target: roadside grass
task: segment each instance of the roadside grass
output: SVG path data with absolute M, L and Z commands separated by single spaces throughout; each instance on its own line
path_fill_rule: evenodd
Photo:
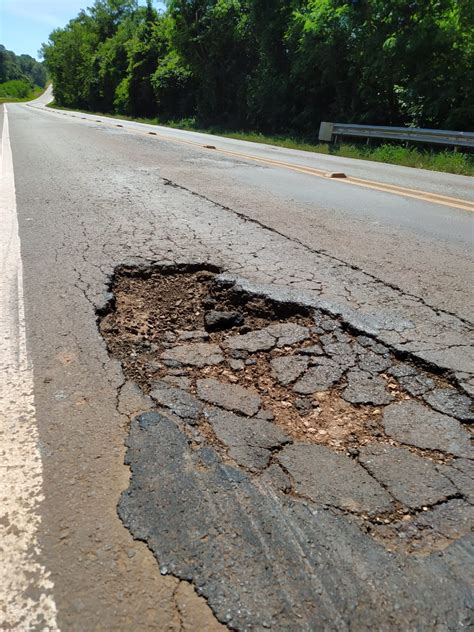
M 447 149 L 443 150 L 436 149 L 430 150 L 385 143 L 375 146 L 342 143 L 334 146 L 324 143 L 316 143 L 290 136 L 278 135 L 268 135 L 257 132 L 233 131 L 214 127 L 206 128 L 199 126 L 194 118 L 163 121 L 157 118 L 149 118 L 131 117 L 126 115 L 84 111 L 90 114 L 185 130 L 206 133 L 246 141 L 270 145 L 309 152 L 385 163 L 402 166 L 456 174 L 461 175 L 474 176 L 474 154 L 466 153 Z M 77 111 L 72 108 L 65 108 L 52 102 L 49 106 L 59 109 Z
M 11 80 L 11 81 L 0 83 L 0 104 L 6 103 L 27 102 L 40 96 L 44 92 L 44 88 L 37 86 L 32 87 L 28 82 L 20 80 Z

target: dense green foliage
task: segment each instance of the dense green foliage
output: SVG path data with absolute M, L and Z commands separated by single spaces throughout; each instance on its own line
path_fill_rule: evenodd
M 55 30 L 42 51 L 54 85 L 56 102 L 61 106 L 168 119 L 194 117 L 199 125 L 214 125 L 271 132 L 291 131 L 310 137 L 316 135 L 321 120 L 361 123 L 415 125 L 453 129 L 471 129 L 474 122 L 474 9 L 473 0 L 168 0 L 166 12 L 158 13 L 150 2 L 141 7 L 136 0 L 96 0 L 92 8 L 81 13 L 64 28 Z
M 29 98 L 32 92 L 32 88 L 29 82 L 22 80 L 11 80 L 0 84 L 0 99 L 8 99 L 21 100 Z
M 46 69 L 44 65 L 28 55 L 17 55 L 10 51 L 6 50 L 4 46 L 0 45 L 0 84 L 5 84 L 11 81 L 21 81 L 23 85 L 37 86 L 44 87 L 47 80 L 47 76 Z

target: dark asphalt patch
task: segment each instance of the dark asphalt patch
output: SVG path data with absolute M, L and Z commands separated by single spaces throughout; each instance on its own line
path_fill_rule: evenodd
M 134 420 L 128 442 L 127 463 L 132 467 L 131 487 L 123 494 L 119 507 L 120 517 L 136 538 L 145 541 L 158 560 L 161 572 L 192 582 L 199 594 L 205 596 L 218 619 L 236 630 L 268 629 L 289 630 L 432 629 L 441 623 L 444 629 L 460 629 L 466 619 L 471 590 L 462 575 L 463 558 L 469 551 L 467 542 L 452 550 L 446 559 L 435 556 L 422 561 L 401 560 L 384 550 L 364 534 L 354 522 L 327 509 L 281 496 L 253 482 L 244 471 L 223 463 L 214 449 L 206 447 L 193 450 L 186 436 L 173 421 L 158 413 L 147 413 Z

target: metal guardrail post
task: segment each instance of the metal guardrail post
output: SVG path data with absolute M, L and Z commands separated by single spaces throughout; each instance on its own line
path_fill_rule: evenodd
M 338 123 L 322 122 L 320 127 L 319 136 L 319 140 L 325 142 L 331 142 L 336 138 L 341 136 L 352 137 L 360 137 L 368 139 L 375 138 L 387 140 L 398 140 L 407 142 L 416 142 L 474 149 L 474 133 L 469 132 L 402 127 L 359 125 L 342 124 Z
M 333 123 L 327 122 L 321 122 L 319 134 L 319 140 L 325 142 L 332 142 L 333 128 L 334 127 Z

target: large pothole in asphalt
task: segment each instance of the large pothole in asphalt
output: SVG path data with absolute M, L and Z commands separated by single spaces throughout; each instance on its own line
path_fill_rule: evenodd
M 454 629 L 463 616 L 468 590 L 465 565 L 437 556 L 446 547 L 455 561 L 473 521 L 473 466 L 470 428 L 471 402 L 448 378 L 395 355 L 372 337 L 347 329 L 341 321 L 307 307 L 250 293 L 211 270 L 197 266 L 133 268 L 124 266 L 117 269 L 110 287 L 114 299 L 99 316 L 99 327 L 111 355 L 120 361 L 127 381 L 118 400 L 131 393 L 137 415 L 132 415 L 127 455 L 132 479 L 119 504 L 119 515 L 134 537 L 146 541 L 164 572 L 192 582 L 209 603 L 218 618 L 234 629 L 296 629 L 323 629 L 337 621 L 378 628 L 390 618 L 400 627 L 430 626 L 446 620 Z M 366 577 L 377 577 L 377 590 Z
M 296 304 L 274 301 L 242 291 L 233 283 L 219 281 L 216 272 L 186 266 L 142 269 L 124 266 L 116 271 L 111 288 L 115 300 L 100 317 L 100 330 L 112 355 L 120 360 L 126 377 L 152 399 L 157 410 L 176 420 L 195 448 L 211 445 L 225 463 L 235 464 L 284 493 L 353 514 L 361 526 L 390 548 L 422 553 L 442 548 L 464 533 L 473 515 L 466 498 L 472 498 L 469 477 L 473 454 L 468 423 L 471 418 L 470 400 L 444 378 L 394 356 L 388 348 L 368 336 L 348 331 L 337 319 Z

